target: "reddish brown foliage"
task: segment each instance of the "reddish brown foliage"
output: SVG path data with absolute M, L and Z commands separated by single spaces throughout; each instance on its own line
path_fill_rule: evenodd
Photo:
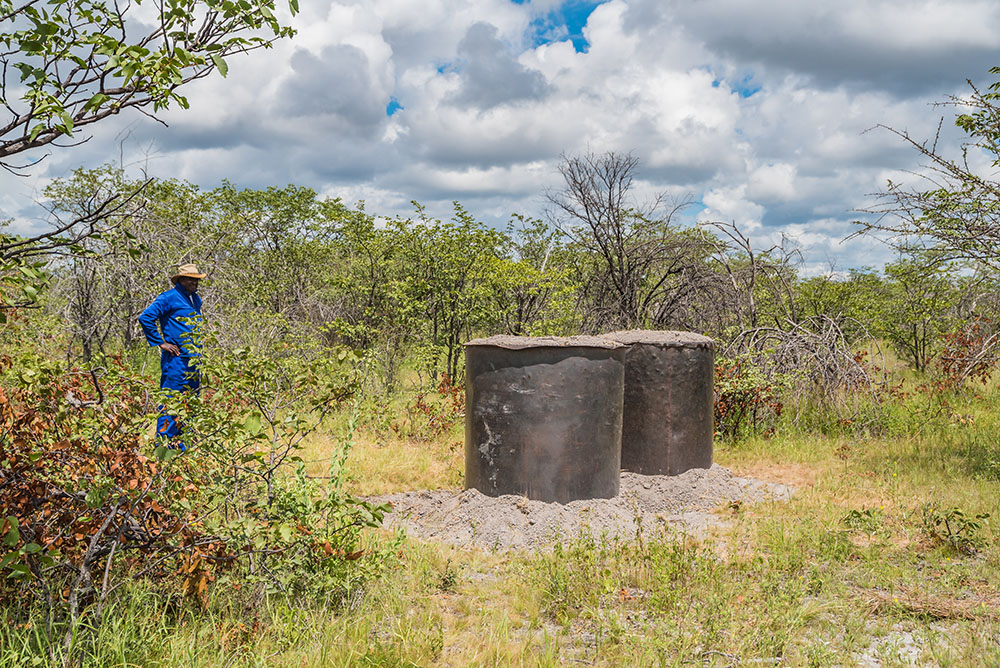
M 433 440 L 443 435 L 464 418 L 465 403 L 464 386 L 453 384 L 448 374 L 443 374 L 434 392 L 421 392 L 406 406 L 406 416 L 402 421 L 392 423 L 391 428 L 399 436 L 407 436 L 421 440 Z
M 734 436 L 744 429 L 757 429 L 766 418 L 780 416 L 784 405 L 778 398 L 778 389 L 760 375 L 749 370 L 746 365 L 738 361 L 717 360 L 715 366 L 715 390 L 714 413 L 716 430 L 726 435 Z
M 944 387 L 959 387 L 967 378 L 984 382 L 990 378 L 998 361 L 995 349 L 997 342 L 997 335 L 991 332 L 993 324 L 989 318 L 978 318 L 964 324 L 959 328 L 942 336 L 944 347 L 937 361 L 937 366 L 943 375 Z
M 111 569 L 116 551 L 122 564 L 133 566 L 152 551 L 189 547 L 194 559 L 207 547 L 189 523 L 191 517 L 179 517 L 167 511 L 164 493 L 174 480 L 166 477 L 161 465 L 141 453 L 142 432 L 147 421 L 140 386 L 124 381 L 116 384 L 113 402 L 87 406 L 100 393 L 91 385 L 91 376 L 75 372 L 60 374 L 37 368 L 38 380 L 25 387 L 0 388 L 0 504 L 4 516 L 16 519 L 19 540 L 6 548 L 21 552 L 17 559 L 8 563 L 16 577 L 0 584 L 0 597 L 16 597 L 25 590 L 40 596 L 52 595 L 45 589 L 62 575 L 92 594 L 93 567 Z M 10 358 L 0 362 L 10 369 Z

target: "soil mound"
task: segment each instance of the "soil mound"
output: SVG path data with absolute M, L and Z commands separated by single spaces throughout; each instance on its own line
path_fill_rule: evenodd
M 385 525 L 402 527 L 412 536 L 465 546 L 492 549 L 533 549 L 559 541 L 568 541 L 585 530 L 594 535 L 625 538 L 635 536 L 640 524 L 645 532 L 655 530 L 665 522 L 695 533 L 713 526 L 724 524 L 724 520 L 709 511 L 728 503 L 752 503 L 768 498 L 787 500 L 793 492 L 791 487 L 736 476 L 727 468 L 715 464 L 709 469 L 693 469 L 676 476 L 647 476 L 623 471 L 619 496 L 611 499 L 594 499 L 563 504 L 542 502 L 511 495 L 489 497 L 475 490 L 426 490 L 375 497 L 371 501 L 392 503 L 393 509 Z

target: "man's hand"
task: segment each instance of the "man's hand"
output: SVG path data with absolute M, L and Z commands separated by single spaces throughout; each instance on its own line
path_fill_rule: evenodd
M 179 356 L 181 351 L 179 347 L 175 344 L 166 342 L 159 345 L 158 347 L 163 350 L 175 356 Z

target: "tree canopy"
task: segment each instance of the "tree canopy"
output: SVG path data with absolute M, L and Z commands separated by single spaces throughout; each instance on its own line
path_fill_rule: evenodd
M 996 81 L 983 91 L 970 82 L 971 94 L 965 97 L 955 97 L 943 103 L 959 110 L 953 122 L 969 136 L 956 157 L 950 157 L 935 137 L 934 141 L 922 141 L 903 130 L 888 127 L 928 161 L 916 185 L 890 181 L 875 206 L 867 211 L 877 217 L 863 225 L 861 232 L 882 234 L 901 252 L 932 251 L 934 261 L 969 260 L 995 269 L 1000 268 L 1000 181 L 980 165 L 983 154 L 992 167 L 1000 166 L 1000 81 Z M 1000 76 L 1000 67 L 993 67 L 990 74 Z

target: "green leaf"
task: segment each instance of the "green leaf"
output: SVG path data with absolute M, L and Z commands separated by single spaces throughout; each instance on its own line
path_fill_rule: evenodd
M 15 579 L 28 577 L 31 575 L 30 570 L 26 565 L 20 564 L 14 564 L 9 567 L 11 572 L 8 576 L 9 579 Z
M 33 554 L 41 551 L 42 550 L 41 546 L 36 543 L 27 543 L 21 550 L 26 554 Z
M 103 104 L 107 102 L 111 98 L 107 95 L 102 93 L 97 93 L 90 98 L 84 106 L 84 110 L 96 110 Z
M 19 542 L 20 537 L 17 518 L 13 516 L 8 516 L 5 521 L 5 523 L 8 527 L 7 531 L 2 540 L 3 545 L 10 547 L 14 547 Z
M 34 32 L 39 35 L 47 37 L 55 34 L 59 32 L 59 26 L 54 23 L 43 23 L 35 26 Z
M 244 427 L 252 436 L 260 432 L 262 427 L 262 422 L 261 417 L 255 413 L 247 417 L 244 422 Z
M 16 63 L 15 67 L 21 71 L 20 81 L 23 82 L 31 75 L 36 72 L 35 68 L 30 65 L 26 63 Z
M 178 448 L 170 448 L 164 445 L 159 445 L 154 450 L 154 457 L 159 461 L 168 461 L 173 458 L 180 455 L 183 451 Z
M 211 58 L 215 65 L 218 70 L 223 77 L 226 77 L 228 73 L 228 65 L 223 58 L 216 54 L 212 52 Z
M 85 502 L 89 508 L 94 508 L 100 507 L 104 502 L 104 493 L 99 487 L 93 487 L 86 492 Z
M 72 136 L 73 126 L 74 128 L 74 122 L 72 116 L 68 112 L 62 111 L 59 115 L 62 120 L 62 126 L 64 130 L 67 135 Z

